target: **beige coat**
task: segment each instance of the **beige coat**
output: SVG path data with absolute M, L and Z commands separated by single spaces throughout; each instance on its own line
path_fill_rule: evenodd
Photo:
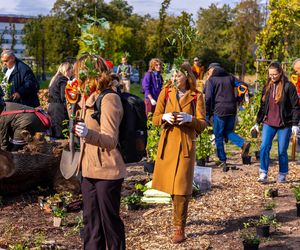
M 192 186 L 195 161 L 195 146 L 196 134 L 202 132 L 206 126 L 205 117 L 205 105 L 202 93 L 198 93 L 188 90 L 182 98 L 178 101 L 176 97 L 176 91 L 173 87 L 168 89 L 164 88 L 161 92 L 159 96 L 153 118 L 153 125 L 163 125 L 162 133 L 159 141 L 158 152 L 155 164 L 152 187 L 170 194 L 181 195 L 188 195 L 192 194 Z M 192 122 L 174 126 L 162 121 L 162 117 L 164 113 L 175 112 L 185 112 L 193 115 Z M 166 91 L 169 91 L 169 96 L 166 102 Z M 195 94 L 197 97 L 196 104 L 195 106 L 194 99 Z M 196 105 L 196 111 L 194 110 Z
M 118 95 L 111 93 L 106 94 L 102 100 L 100 124 L 90 116 L 94 113 L 94 104 L 99 94 L 93 93 L 86 101 L 82 109 L 84 121 L 88 129 L 88 133 L 85 139 L 81 139 L 81 148 L 79 164 L 79 169 L 81 168 L 83 177 L 112 180 L 124 178 L 126 173 L 125 164 L 119 151 L 116 147 L 118 143 L 119 127 L 123 114 L 123 109 L 121 101 Z

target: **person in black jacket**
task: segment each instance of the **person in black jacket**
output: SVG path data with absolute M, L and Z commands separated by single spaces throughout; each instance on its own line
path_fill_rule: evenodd
M 9 101 L 20 103 L 29 106 L 34 107 L 38 107 L 40 104 L 38 97 L 39 84 L 34 75 L 30 67 L 19 59 L 15 57 L 13 50 L 5 49 L 1 54 L 1 61 L 4 66 L 5 81 L 12 84 L 11 89 L 6 91 L 9 91 Z
M 223 68 L 219 66 L 214 64 L 213 67 L 208 67 L 210 72 L 208 72 L 210 76 L 206 83 L 205 91 L 206 113 L 206 119 L 208 122 L 213 115 L 213 132 L 214 132 L 218 158 L 221 162 L 220 166 L 223 167 L 223 171 L 227 171 L 229 169 L 226 164 L 227 157 L 224 148 L 224 139 L 229 139 L 232 143 L 236 145 L 242 149 L 242 157 L 248 156 L 250 145 L 250 143 L 246 141 L 234 132 L 234 127 L 236 118 L 237 108 L 237 99 L 235 95 L 235 77 L 226 72 Z
M 45 132 L 46 129 L 42 122 L 35 113 L 25 113 L 11 114 L 3 115 L 4 111 L 10 112 L 8 111 L 25 110 L 32 110 L 32 107 L 27 106 L 17 103 L 10 102 L 6 102 L 2 112 L 0 114 L 0 143 L 1 149 L 8 151 L 16 151 L 22 149 L 28 142 L 24 139 L 29 135 L 34 136 L 36 132 Z
M 288 156 L 287 152 L 291 135 L 293 133 L 297 134 L 298 129 L 300 107 L 298 104 L 298 97 L 296 89 L 294 85 L 288 81 L 288 79 L 284 73 L 280 63 L 276 62 L 270 64 L 268 71 L 268 78 L 263 89 L 261 103 L 256 122 L 258 122 L 250 129 L 259 132 L 258 125 L 263 122 L 262 137 L 262 142 L 260 148 L 260 175 L 258 179 L 259 182 L 266 182 L 268 177 L 268 170 L 270 158 L 269 156 L 273 140 L 276 134 L 278 135 L 278 148 L 279 170 L 277 181 L 280 182 L 285 182 L 288 171 Z
M 64 127 L 63 125 L 63 121 L 69 119 L 67 109 L 65 94 L 65 89 L 67 82 L 72 76 L 73 72 L 72 65 L 67 62 L 63 62 L 59 67 L 56 73 L 51 80 L 49 86 L 49 98 L 48 113 L 51 118 L 52 125 L 50 133 L 50 136 L 56 138 L 64 138 L 62 131 Z

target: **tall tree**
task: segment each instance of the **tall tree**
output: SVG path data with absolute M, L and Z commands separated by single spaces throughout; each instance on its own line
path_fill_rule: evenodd
M 161 56 L 161 47 L 163 42 L 166 37 L 165 35 L 164 37 L 164 30 L 165 20 L 167 16 L 167 10 L 170 4 L 171 0 L 163 0 L 161 6 L 159 13 L 159 23 L 157 29 L 158 37 L 157 52 L 157 56 Z
M 262 31 L 258 35 L 256 40 L 258 45 L 257 55 L 259 58 L 284 61 L 288 59 L 290 55 L 289 54 L 291 43 L 294 41 L 291 41 L 290 36 L 293 29 L 299 20 L 299 16 L 300 10 L 298 1 L 282 0 L 269 0 L 269 9 L 270 13 L 266 25 Z
M 240 66 L 239 68 L 240 78 L 243 78 L 246 68 L 246 64 L 248 69 L 254 69 L 254 62 L 255 40 L 258 33 L 261 27 L 260 26 L 262 22 L 262 15 L 260 11 L 260 7 L 257 0 L 243 0 L 239 3 L 238 3 L 234 9 L 234 21 L 231 30 L 232 34 L 231 44 L 232 42 L 232 50 L 231 57 L 235 62 L 236 66 Z
M 204 63 L 208 63 L 216 60 L 220 62 L 228 69 L 232 70 L 232 63 L 228 59 L 230 55 L 231 51 L 231 46 L 232 38 L 230 32 L 230 28 L 232 27 L 233 17 L 233 12 L 229 5 L 224 5 L 219 8 L 216 4 L 212 4 L 206 9 L 201 7 L 198 12 L 198 18 L 196 22 L 196 26 L 200 37 L 200 42 L 194 46 L 194 50 L 203 58 Z

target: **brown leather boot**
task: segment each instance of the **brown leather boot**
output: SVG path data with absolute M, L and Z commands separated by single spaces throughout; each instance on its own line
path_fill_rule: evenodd
M 185 237 L 184 228 L 180 226 L 176 226 L 175 229 L 173 239 L 172 239 L 174 244 L 178 244 L 184 241 L 185 241 L 186 238 Z

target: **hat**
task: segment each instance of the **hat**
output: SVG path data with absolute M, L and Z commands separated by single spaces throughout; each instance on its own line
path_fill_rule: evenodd
M 208 67 L 208 70 L 212 68 L 218 67 L 222 66 L 218 63 L 210 63 Z
M 200 58 L 196 57 L 195 56 L 194 61 L 199 61 L 199 59 Z

